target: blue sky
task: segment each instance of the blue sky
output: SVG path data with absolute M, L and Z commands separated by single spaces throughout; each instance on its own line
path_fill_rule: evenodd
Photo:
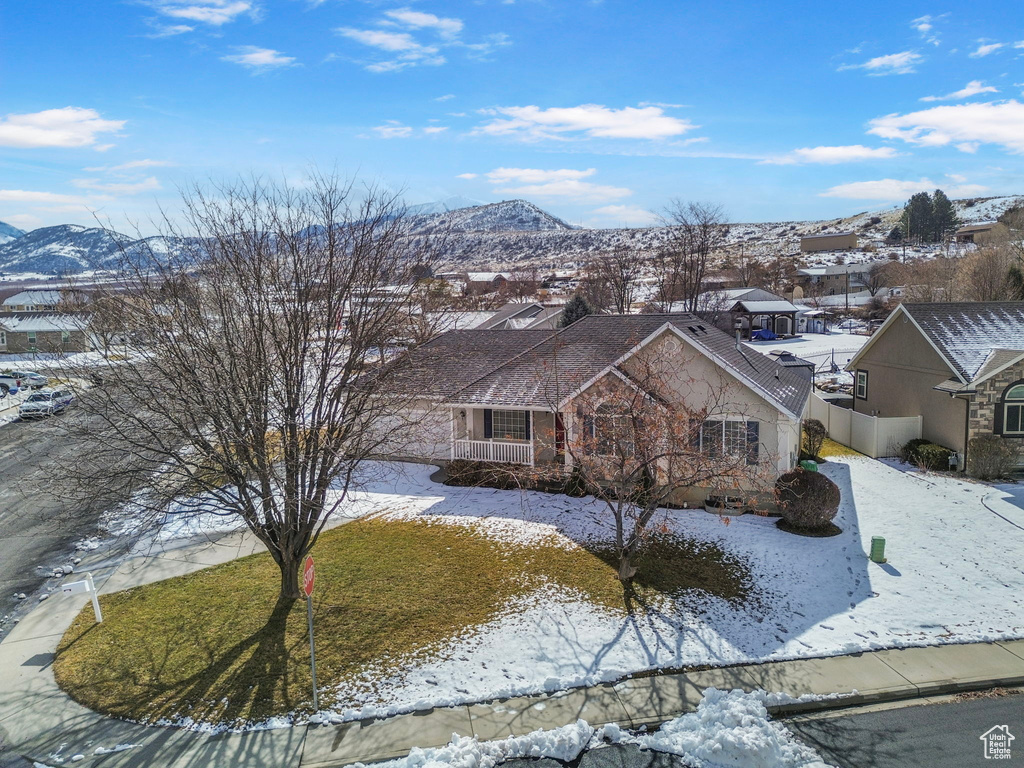
M 1024 193 L 1024 2 L 965 2 L 950 6 L 896 2 L 812 3 L 550 0 L 439 2 L 428 0 L 96 0 L 86 3 L 5 3 L 0 11 L 0 219 L 27 229 L 61 223 L 93 223 L 95 213 L 120 229 L 135 221 L 147 234 L 160 206 L 173 212 L 181 185 L 259 173 L 301 184 L 311 165 L 402 190 L 409 204 L 460 196 L 484 202 L 524 197 L 573 223 L 595 226 L 646 225 L 674 198 L 721 203 L 733 221 L 827 218 L 902 202 L 915 190 L 942 187 L 953 197 Z

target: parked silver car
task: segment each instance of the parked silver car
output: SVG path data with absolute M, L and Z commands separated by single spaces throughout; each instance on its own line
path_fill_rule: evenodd
M 59 389 L 38 391 L 30 395 L 19 407 L 19 416 L 24 419 L 51 415 L 62 411 L 74 402 L 74 393 L 69 387 Z
M 11 371 L 10 375 L 21 381 L 21 388 L 41 389 L 49 385 L 49 379 L 45 376 L 36 372 L 26 371 Z

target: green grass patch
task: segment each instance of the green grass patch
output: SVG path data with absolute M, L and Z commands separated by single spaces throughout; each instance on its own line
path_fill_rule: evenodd
M 826 437 L 821 450 L 821 457 L 826 458 L 849 457 L 863 456 L 865 455 Z
M 258 554 L 195 573 L 101 597 L 105 622 L 94 625 L 91 606 L 82 611 L 60 642 L 53 669 L 58 682 L 74 699 L 97 711 L 148 722 L 189 717 L 202 722 L 239 724 L 310 707 L 311 692 L 305 603 L 276 605 L 279 572 L 268 554 Z M 626 610 L 612 551 L 567 550 L 552 543 L 525 547 L 501 544 L 467 528 L 423 521 L 399 522 L 370 519 L 350 523 L 323 534 L 316 548 L 317 586 L 314 602 L 321 706 L 334 706 L 333 686 L 372 670 L 385 674 L 413 661 L 426 662 L 449 640 L 497 617 L 512 599 L 553 583 L 611 611 Z M 745 600 L 751 579 L 744 564 L 713 546 L 663 537 L 656 538 L 638 564 L 637 595 L 640 605 L 672 595 L 698 598 L 705 591 L 732 601 Z

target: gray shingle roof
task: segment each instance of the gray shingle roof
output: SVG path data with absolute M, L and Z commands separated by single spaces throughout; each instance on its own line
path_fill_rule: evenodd
M 1024 351 L 1024 302 L 965 302 L 951 303 L 903 304 L 903 309 L 912 317 L 954 368 L 955 372 L 969 382 L 976 377 L 993 349 L 1018 349 Z
M 408 374 L 396 380 L 421 392 L 456 403 L 546 408 L 561 400 L 592 379 L 664 325 L 670 323 L 732 374 L 749 382 L 772 403 L 799 416 L 810 393 L 811 383 L 768 357 L 743 346 L 738 349 L 732 337 L 690 314 L 590 315 L 559 331 L 475 331 L 450 332 L 410 353 L 405 363 Z

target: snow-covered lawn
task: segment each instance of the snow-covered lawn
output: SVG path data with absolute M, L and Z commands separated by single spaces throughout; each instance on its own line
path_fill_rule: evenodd
M 715 665 L 840 654 L 872 649 L 1024 637 L 1024 494 L 1014 486 L 991 486 L 911 471 L 863 457 L 825 463 L 821 469 L 841 487 L 843 499 L 837 522 L 844 532 L 833 538 L 804 538 L 781 532 L 770 518 L 749 515 L 725 521 L 703 511 L 666 511 L 665 523 L 675 534 L 714 543 L 748 563 L 762 598 L 741 608 L 712 596 L 671 601 L 632 616 L 603 609 L 554 590 L 541 591 L 502 612 L 502 618 L 448 644 L 430 663 L 412 661 L 390 677 L 368 667 L 363 680 L 339 687 L 339 700 L 350 704 L 330 713 L 333 720 L 382 715 L 426 707 L 492 699 L 610 681 L 641 670 L 704 664 Z M 500 540 L 556 540 L 568 546 L 609 539 L 612 523 L 600 502 L 551 494 L 448 487 L 429 481 L 430 466 L 392 465 L 403 470 L 375 480 L 352 497 L 360 513 L 380 512 L 398 518 L 427 517 L 437 522 L 467 526 Z M 875 565 L 866 558 L 872 536 L 886 537 L 888 564 Z

